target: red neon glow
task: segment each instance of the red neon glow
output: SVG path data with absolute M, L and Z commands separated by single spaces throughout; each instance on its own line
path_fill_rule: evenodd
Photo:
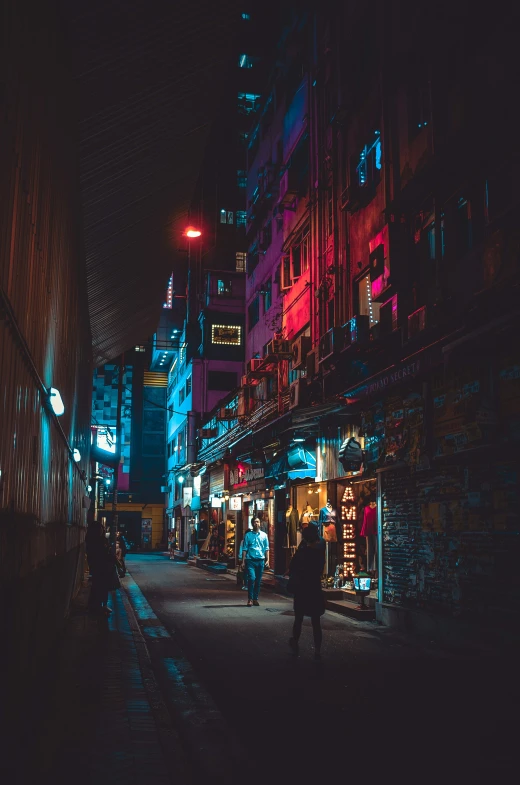
M 185 231 L 185 236 L 192 238 L 200 237 L 202 233 L 200 230 L 195 227 L 192 226 L 188 226 Z

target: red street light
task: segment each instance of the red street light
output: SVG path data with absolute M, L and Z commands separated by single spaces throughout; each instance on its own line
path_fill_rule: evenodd
M 200 237 L 202 233 L 201 232 L 200 230 L 192 226 L 188 226 L 185 231 L 185 235 L 189 238 L 193 238 Z

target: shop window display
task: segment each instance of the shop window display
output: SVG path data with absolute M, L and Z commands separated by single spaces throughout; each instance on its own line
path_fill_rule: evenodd
M 338 482 L 337 489 L 340 513 L 340 521 L 339 532 L 341 540 L 339 545 L 338 562 L 334 575 L 333 587 L 353 591 L 353 576 L 360 571 L 366 571 L 373 579 L 377 578 L 377 528 L 376 481 L 374 477 L 366 480 L 342 481 Z M 374 579 L 372 596 L 377 596 L 376 582 Z
M 296 505 L 296 515 L 298 515 L 298 509 L 302 510 L 299 520 L 297 535 L 297 546 L 301 542 L 301 531 L 311 523 L 317 524 L 321 535 L 326 543 L 326 559 L 324 580 L 326 585 L 332 584 L 338 560 L 337 556 L 338 542 L 338 516 L 334 498 L 327 491 L 327 482 L 299 486 L 295 487 Z
M 234 563 L 235 555 L 236 529 L 236 524 L 235 515 L 232 511 L 228 511 L 226 522 L 225 535 L 226 538 L 225 543 L 225 550 L 224 552 L 229 564 L 230 562 Z
M 224 521 L 220 520 L 220 509 L 215 508 L 211 510 L 211 516 L 208 523 L 209 527 L 208 533 L 200 550 L 201 557 L 217 561 L 221 558 L 224 550 L 225 540 L 225 526 Z

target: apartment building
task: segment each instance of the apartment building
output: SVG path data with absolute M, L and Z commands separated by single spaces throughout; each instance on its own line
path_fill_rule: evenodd
M 228 399 L 237 401 L 234 428 L 221 429 L 213 442 L 200 445 L 199 456 L 210 467 L 219 461 L 228 467 L 223 510 L 234 508 L 245 526 L 252 515 L 261 515 L 272 542 L 275 570 L 282 573 L 298 537 L 293 518 L 301 520 L 304 511 L 321 524 L 335 522 L 327 550 L 326 589 L 354 601 L 354 577 L 362 569 L 372 578 L 367 610 L 386 623 L 424 624 L 428 614 L 455 629 L 460 618 L 491 621 L 497 604 L 514 611 L 516 594 L 513 564 L 519 558 L 510 535 L 518 530 L 513 488 L 519 473 L 514 447 L 518 434 L 519 395 L 516 352 L 509 338 L 517 327 L 518 263 L 514 179 L 518 166 L 518 145 L 513 143 L 506 160 L 495 153 L 511 120 L 509 95 L 514 67 L 498 69 L 503 43 L 510 36 L 501 18 L 490 20 L 474 8 L 464 21 L 447 2 L 435 8 L 404 2 L 371 6 L 352 2 L 305 17 L 300 13 L 284 28 L 269 84 L 250 138 L 248 171 L 246 365 L 242 387 Z M 370 534 L 362 533 L 365 516 L 372 521 Z

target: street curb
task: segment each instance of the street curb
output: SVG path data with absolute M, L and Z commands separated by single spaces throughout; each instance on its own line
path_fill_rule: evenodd
M 250 766 L 244 750 L 210 695 L 200 683 L 190 662 L 184 654 L 174 636 L 170 634 L 154 613 L 136 582 L 127 574 L 124 584 L 126 602 L 130 604 L 133 624 L 137 626 L 141 649 L 145 652 L 154 676 L 154 684 L 158 683 L 184 750 L 184 756 L 190 759 L 194 776 L 199 775 L 202 781 L 210 782 L 214 785 L 226 785 L 254 778 L 247 775 Z M 151 656 L 146 642 L 148 638 L 150 642 L 157 643 L 157 639 L 168 639 L 169 645 L 175 648 L 175 656 Z M 146 629 L 152 629 L 152 634 L 147 637 Z M 137 607 L 133 606 L 137 597 Z
M 179 785 L 193 785 L 194 780 L 178 733 L 173 723 L 154 674 L 151 656 L 123 582 L 121 587 L 125 589 L 120 595 L 127 615 L 135 646 L 145 689 L 153 716 L 164 757 L 165 766 L 172 781 Z

